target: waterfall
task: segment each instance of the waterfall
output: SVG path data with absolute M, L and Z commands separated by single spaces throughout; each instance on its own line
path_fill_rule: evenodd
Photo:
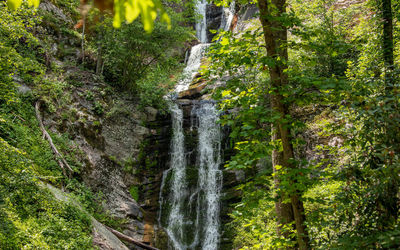
M 217 249 L 219 242 L 219 226 L 220 194 L 222 186 L 222 172 L 219 168 L 221 161 L 220 157 L 221 143 L 221 138 L 219 124 L 217 123 L 218 119 L 218 114 L 213 103 L 205 103 L 196 108 L 195 106 L 196 115 L 198 119 L 198 152 L 199 162 L 198 185 L 199 189 L 204 193 L 204 201 L 200 202 L 198 205 L 205 217 L 204 224 L 204 231 L 202 243 L 202 249 L 209 250 Z
M 171 208 L 169 213 L 168 224 L 166 230 L 172 244 L 175 249 L 186 249 L 182 244 L 185 236 L 184 227 L 184 212 L 183 214 L 184 204 L 185 190 L 187 190 L 186 177 L 186 164 L 184 144 L 183 121 L 183 112 L 174 102 L 170 107 L 172 119 L 173 136 L 171 143 L 171 158 L 172 180 L 171 188 L 172 196 L 170 201 L 171 203 Z M 162 177 L 164 179 L 166 175 Z
M 189 133 L 193 133 L 197 128 L 197 147 L 191 149 L 196 153 L 194 166 L 188 160 L 189 149 L 185 148 L 185 136 L 183 111 L 176 102 L 171 102 L 170 107 L 172 122 L 172 136 L 170 150 L 170 166 L 163 173 L 159 196 L 160 208 L 158 219 L 160 226 L 164 227 L 169 239 L 169 249 L 180 250 L 192 249 L 213 250 L 218 249 L 220 240 L 220 195 L 222 187 L 222 172 L 219 168 L 221 163 L 221 138 L 220 127 L 218 123 L 219 116 L 214 103 L 207 101 L 200 101 L 193 106 L 191 113 L 191 125 Z M 207 0 L 197 0 L 196 5 L 196 10 L 203 18 L 196 23 L 197 36 L 201 43 L 192 47 L 182 78 L 177 84 L 175 88 L 176 93 L 186 90 L 199 70 L 205 51 L 208 46 L 206 14 Z M 221 28 L 229 27 L 233 17 L 233 11 L 225 11 L 223 17 L 224 23 L 221 23 Z
M 178 83 L 175 88 L 175 92 L 180 92 L 188 89 L 191 82 L 198 71 L 201 64 L 201 59 L 203 58 L 206 48 L 209 46 L 207 36 L 207 23 L 206 14 L 207 4 L 207 0 L 198 0 L 195 5 L 196 13 L 201 15 L 201 19 L 196 22 L 196 29 L 197 37 L 201 43 L 192 47 L 190 53 L 189 59 L 187 60 L 187 64 L 183 72 L 183 77 Z
M 196 13 L 202 16 L 202 19 L 197 21 L 196 26 L 196 30 L 197 36 L 201 43 L 206 43 L 208 42 L 207 35 L 207 21 L 206 14 L 207 4 L 207 0 L 198 0 L 196 3 Z
M 176 103 L 171 103 L 170 108 L 171 113 L 173 134 L 172 135 L 170 156 L 171 154 L 170 168 L 164 171 L 161 185 L 160 196 L 160 212 L 159 223 L 161 224 L 161 213 L 162 205 L 169 204 L 165 212 L 168 216 L 164 223 L 164 227 L 169 239 L 170 249 L 184 250 L 189 249 L 193 249 L 214 250 L 218 249 L 220 237 L 219 229 L 220 225 L 220 195 L 222 187 L 222 172 L 219 168 L 221 161 L 220 150 L 221 152 L 221 138 L 220 127 L 218 123 L 219 115 L 215 107 L 215 104 L 209 101 L 203 101 L 193 106 L 191 116 L 194 117 L 192 126 L 197 130 L 196 166 L 194 171 L 197 181 L 194 183 L 188 183 L 188 176 L 189 168 L 186 158 L 185 139 L 185 135 L 183 127 L 183 112 Z M 166 186 L 168 186 L 167 200 L 163 196 Z
M 223 8 L 223 12 L 221 24 L 220 29 L 227 31 L 230 29 L 234 16 L 235 10 L 235 0 L 233 0 L 228 8 L 226 7 Z
M 183 75 L 182 79 L 178 82 L 175 88 L 175 92 L 180 92 L 188 89 L 190 84 L 195 76 L 199 69 L 201 64 L 201 59 L 203 58 L 206 48 L 210 45 L 201 43 L 192 47 L 191 50 L 189 58 L 186 66 L 184 70 L 183 71 Z

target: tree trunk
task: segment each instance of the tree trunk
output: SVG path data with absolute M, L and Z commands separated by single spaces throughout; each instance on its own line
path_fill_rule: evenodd
M 82 20 L 83 21 L 82 32 L 81 50 L 82 52 L 82 65 L 84 65 L 85 53 L 84 46 L 85 44 L 84 40 L 85 42 L 85 15 Z
M 101 28 L 99 32 L 98 41 L 98 51 L 96 65 L 96 75 L 102 75 L 103 61 L 103 29 Z M 104 20 L 104 18 L 102 15 L 100 18 L 100 22 L 101 24 Z
M 290 237 L 288 230 L 282 230 L 282 226 L 290 223 L 294 220 L 294 216 L 291 204 L 283 201 L 290 199 L 285 194 L 278 192 L 276 199 L 275 205 L 275 209 L 277 216 L 277 221 L 278 225 L 277 230 L 278 235 L 281 235 L 286 238 Z M 278 177 L 279 171 L 274 167 L 278 165 L 283 166 L 283 153 L 278 151 L 279 150 L 274 150 L 272 154 L 273 171 L 275 175 L 274 180 L 275 189 L 279 191 L 280 181 Z M 272 124 L 271 128 L 272 134 L 272 140 L 277 141 L 281 139 L 276 124 Z
M 392 13 L 391 0 L 381 0 L 381 5 L 383 24 L 383 52 L 385 65 L 388 69 L 392 67 L 394 63 L 393 48 L 393 18 Z
M 393 23 L 393 15 L 391 3 L 391 0 L 381 0 L 381 6 L 380 6 L 382 18 L 383 26 L 382 46 L 383 52 L 383 56 L 385 68 L 385 93 L 387 97 L 392 97 L 396 94 L 393 93 L 394 75 L 393 76 L 394 65 L 394 58 Z M 398 220 L 399 210 L 399 201 L 398 194 L 399 190 L 398 183 L 395 176 L 392 176 L 393 179 L 387 185 L 387 189 L 386 196 L 382 197 L 380 202 L 383 208 L 385 214 L 385 218 L 386 226 L 390 226 L 394 222 Z M 398 124 L 388 123 L 386 125 L 386 131 L 395 130 Z M 393 139 L 388 142 L 394 144 L 392 145 L 397 145 L 396 138 L 391 138 Z M 392 105 L 397 106 L 391 101 L 385 105 Z M 393 125 L 395 126 L 393 129 Z
M 392 11 L 391 0 L 381 0 L 381 4 L 380 8 L 382 17 L 383 27 L 382 46 L 384 63 L 385 67 L 385 89 L 386 95 L 391 95 L 393 87 L 393 71 L 394 61 L 393 46 L 394 48 L 393 39 L 393 18 Z
M 294 221 L 296 226 L 298 247 L 301 249 L 309 249 L 308 236 L 304 222 L 305 220 L 303 204 L 299 198 L 299 193 L 292 193 L 286 194 L 280 188 L 280 180 L 277 168 L 278 165 L 285 169 L 296 167 L 290 162 L 294 158 L 293 147 L 291 142 L 289 125 L 282 119 L 289 113 L 283 97 L 278 91 L 288 85 L 287 66 L 288 54 L 287 47 L 287 29 L 279 19 L 283 17 L 286 11 L 286 0 L 272 0 L 270 5 L 269 0 L 259 0 L 260 20 L 262 24 L 266 43 L 267 55 L 274 59 L 274 65 L 269 65 L 269 70 L 271 85 L 271 95 L 270 97 L 271 109 L 275 112 L 280 114 L 280 119 L 273 122 L 272 126 L 273 140 L 281 140 L 283 150 L 279 152 L 276 148 L 272 155 L 273 168 L 275 173 L 274 177 L 275 187 L 278 191 L 279 196 L 275 206 L 278 218 L 278 233 L 286 237 L 288 233 L 282 232 L 281 227 Z

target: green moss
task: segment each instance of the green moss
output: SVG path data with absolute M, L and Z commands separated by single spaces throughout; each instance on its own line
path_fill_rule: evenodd
M 151 159 L 153 158 L 149 156 L 147 157 L 146 157 L 145 161 L 145 165 L 146 169 L 150 169 L 155 167 L 156 165 L 157 167 L 157 160 L 155 159 Z
M 135 201 L 138 201 L 139 197 L 139 190 L 137 186 L 132 185 L 129 189 L 129 191 L 132 197 Z

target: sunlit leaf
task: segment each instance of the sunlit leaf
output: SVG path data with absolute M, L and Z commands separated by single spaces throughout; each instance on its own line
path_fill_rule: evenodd
M 22 0 L 7 0 L 7 6 L 12 10 L 14 10 L 20 7 L 22 3 Z
M 40 2 L 40 0 L 28 0 L 29 7 L 30 6 L 34 6 L 36 8 L 39 6 Z
M 223 37 L 220 42 L 220 44 L 224 46 L 229 44 L 229 39 L 225 37 Z
M 139 16 L 140 12 L 139 6 L 138 4 L 138 0 L 129 0 L 131 1 L 126 1 L 125 4 L 126 15 L 127 22 L 131 22 L 133 21 Z

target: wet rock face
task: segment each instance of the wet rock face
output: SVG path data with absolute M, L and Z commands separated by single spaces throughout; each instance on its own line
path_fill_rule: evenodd
M 155 120 L 147 122 L 147 126 L 151 132 L 142 143 L 141 151 L 139 155 L 138 164 L 139 165 L 137 178 L 141 182 L 138 184 L 139 188 L 139 204 L 143 212 L 144 233 L 143 241 L 161 249 L 166 249 L 167 245 L 166 236 L 158 227 L 159 194 L 163 171 L 168 167 L 170 155 L 169 156 L 170 141 L 172 132 L 171 123 L 171 118 L 169 114 L 165 114 L 157 113 Z
M 209 42 L 211 42 L 216 33 L 211 33 L 210 30 L 217 30 L 220 28 L 222 19 L 223 12 L 223 8 L 221 7 L 219 7 L 213 4 L 207 4 L 206 10 L 207 16 L 206 14 L 207 24 L 207 37 Z

